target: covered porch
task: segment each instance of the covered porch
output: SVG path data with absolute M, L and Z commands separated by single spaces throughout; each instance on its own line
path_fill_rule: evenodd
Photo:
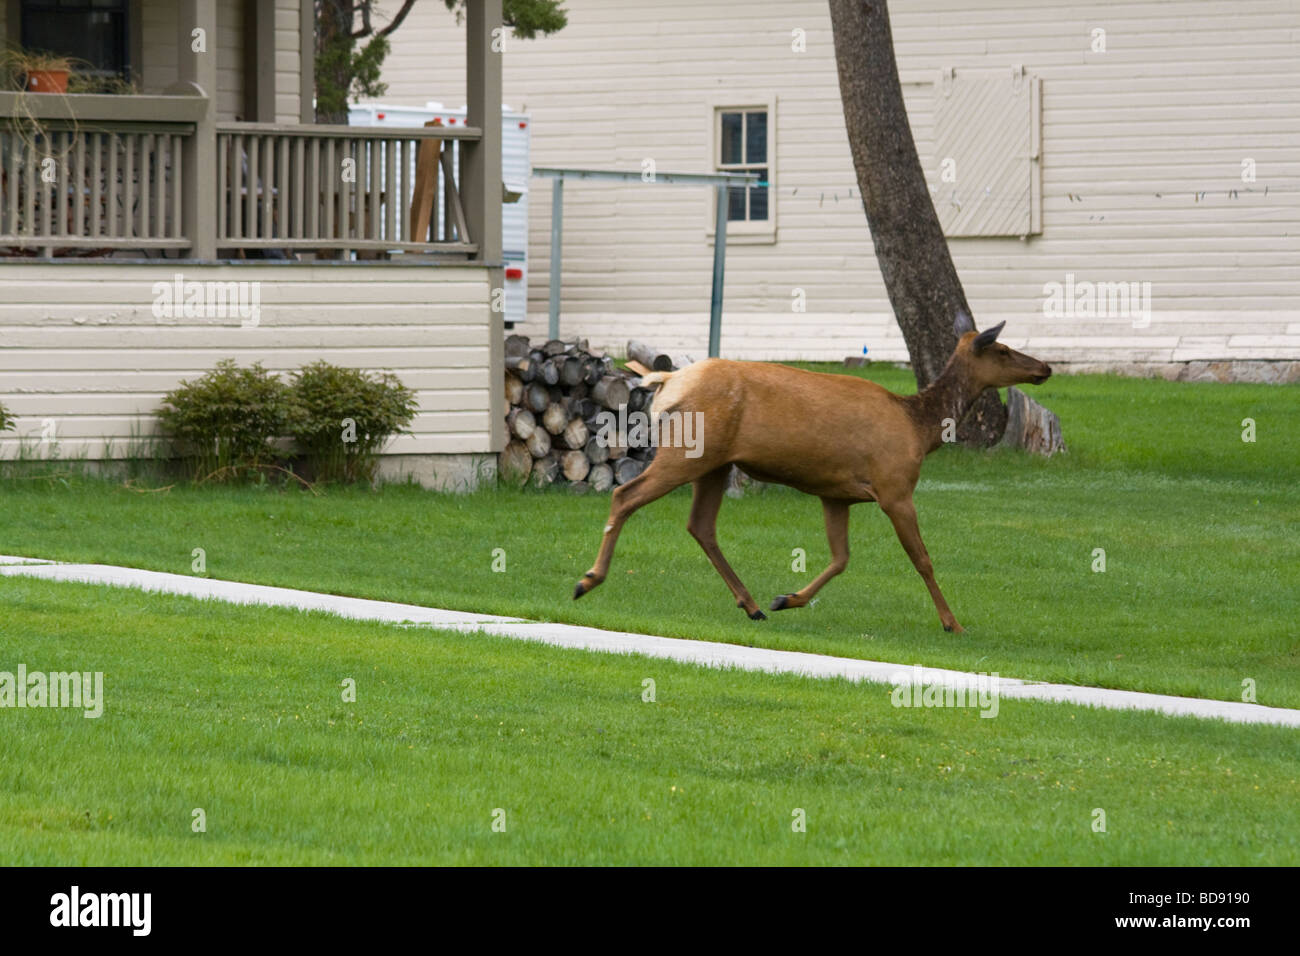
M 124 68 L 136 93 L 104 94 L 0 92 L 0 153 L 4 157 L 0 201 L 0 253 L 7 257 L 98 257 L 127 254 L 209 261 L 242 257 L 380 259 L 412 254 L 490 264 L 500 259 L 500 54 L 491 51 L 495 21 L 483 0 L 469 4 L 467 38 L 468 125 L 398 130 L 319 125 L 313 122 L 312 74 L 314 25 L 312 0 L 185 0 L 164 6 L 150 0 L 121 0 Z M 17 0 L 6 0 L 4 41 L 12 47 L 23 42 L 25 18 L 38 18 L 44 8 Z
M 153 431 L 152 415 L 165 392 L 228 357 L 287 372 L 316 357 L 351 367 L 392 370 L 417 390 L 420 409 L 412 430 L 389 445 L 387 471 L 413 473 L 427 484 L 470 484 L 504 443 L 501 373 L 502 313 L 493 309 L 493 289 L 501 289 L 501 54 L 492 49 L 502 27 L 501 0 L 471 0 L 465 13 L 468 113 L 466 125 L 404 129 L 323 125 L 312 122 L 313 0 L 121 0 L 128 93 L 0 92 L 0 375 L 0 400 L 18 417 L 18 432 L 0 436 L 0 458 L 30 453 L 36 435 L 40 454 L 101 460 L 130 456 L 133 441 Z M 207 290 L 251 283 L 258 298 L 258 320 L 221 310 L 159 307 L 159 288 L 192 284 Z M 0 39 L 14 47 L 39 3 L 5 0 Z

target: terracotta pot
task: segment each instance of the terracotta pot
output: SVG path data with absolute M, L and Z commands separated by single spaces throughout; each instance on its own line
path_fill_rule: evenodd
M 32 70 L 27 75 L 27 88 L 29 92 L 50 93 L 67 93 L 69 70 Z

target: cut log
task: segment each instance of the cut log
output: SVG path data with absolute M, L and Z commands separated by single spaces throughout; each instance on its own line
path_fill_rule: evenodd
M 571 481 L 583 481 L 587 476 L 591 467 L 590 461 L 582 451 L 573 450 L 564 454 L 561 459 L 562 470 L 566 478 Z
M 504 377 L 504 394 L 507 405 L 518 405 L 522 400 L 524 392 L 524 383 L 514 374 L 507 372 Z
M 1056 453 L 1065 451 L 1060 422 L 1058 416 L 1015 387 L 1007 389 L 1007 424 L 1001 440 L 1002 444 L 1023 448 L 1033 453 L 1049 457 Z
M 625 457 L 617 460 L 613 466 L 617 483 L 621 485 L 631 481 L 641 474 L 645 466 L 643 462 L 630 457 Z
M 500 454 L 498 465 L 498 473 L 501 481 L 515 487 L 521 487 L 529 477 L 533 466 L 533 457 L 524 442 L 517 440 L 513 440 L 507 444 L 506 448 Z
M 563 403 L 553 402 L 546 407 L 542 417 L 542 424 L 551 435 L 558 435 L 564 431 L 569 421 L 569 415 Z
M 570 449 L 577 450 L 585 449 L 590 437 L 590 432 L 581 418 L 575 417 L 569 420 L 561 434 L 562 443 Z
M 584 364 L 584 383 L 589 386 L 594 386 L 600 379 L 604 373 L 605 366 L 601 360 L 594 358 L 590 358 Z
M 627 345 L 627 354 L 629 358 L 635 360 L 653 371 L 671 371 L 673 367 L 673 361 L 670 355 L 648 345 L 635 341 L 629 341 Z
M 648 411 L 653 401 L 654 391 L 650 388 L 637 387 L 631 388 L 628 405 L 629 412 L 636 411 Z
M 504 354 L 507 358 L 518 357 L 526 357 L 530 351 L 529 340 L 527 336 L 512 334 L 506 337 L 505 343 Z
M 563 354 L 567 348 L 564 342 L 560 340 L 548 340 L 542 347 L 542 351 L 545 356 L 550 357 Z
M 543 488 L 550 485 L 556 480 L 560 473 L 560 465 L 558 459 L 551 454 L 533 461 L 529 482 L 535 487 Z M 539 430 L 540 435 L 545 433 Z
M 550 403 L 549 390 L 539 382 L 535 381 L 526 387 L 525 404 L 536 414 L 542 414 Z
M 613 486 L 613 470 L 609 464 L 600 463 L 592 466 L 586 479 L 594 492 L 608 492 Z
M 652 370 L 635 360 L 628 360 L 626 363 L 626 367 L 634 372 L 639 376 L 644 376 L 650 374 Z
M 560 362 L 555 359 L 548 359 L 542 363 L 539 372 L 539 378 L 548 386 L 555 386 L 559 384 L 560 378 Z
M 588 440 L 584 448 L 584 452 L 593 464 L 601 464 L 605 462 L 609 459 L 609 448 L 601 442 L 599 436 L 593 435 Z
M 592 488 L 587 481 L 576 481 L 569 484 L 569 490 L 572 494 L 581 495 L 588 493 Z
M 536 428 L 526 440 L 527 447 L 532 456 L 539 459 L 544 457 L 551 451 L 552 443 L 550 434 L 543 428 Z
M 583 358 L 576 356 L 570 356 L 565 358 L 560 370 L 560 382 L 563 386 L 571 388 L 583 382 L 585 374 L 585 364 Z
M 616 410 L 620 407 L 627 404 L 630 394 L 630 390 L 625 380 L 619 376 L 607 375 L 600 379 L 592 389 L 592 396 L 594 400 L 606 408 L 612 410 Z
M 511 434 L 521 440 L 527 440 L 536 429 L 535 415 L 526 407 L 514 407 L 507 416 L 507 427 Z
M 515 373 L 520 380 L 526 384 L 532 381 L 536 376 L 537 366 L 530 357 L 526 356 L 505 358 L 505 368 Z

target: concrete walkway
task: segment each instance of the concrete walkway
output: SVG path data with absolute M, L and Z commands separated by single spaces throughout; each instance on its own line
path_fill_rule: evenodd
M 1216 718 L 1235 723 L 1300 727 L 1300 710 L 1108 689 L 1023 681 L 1010 678 L 990 679 L 954 670 L 912 667 L 890 663 L 605 630 L 595 628 L 330 595 L 306 591 L 104 565 L 61 563 L 21 557 L 0 556 L 0 575 L 99 584 L 243 604 L 264 605 L 325 612 L 349 619 L 420 625 L 465 632 L 481 632 L 564 647 L 615 653 L 632 653 L 707 666 L 825 678 L 834 677 L 892 685 L 925 685 L 993 690 L 1001 699 L 1031 699 L 1107 708 L 1153 711 L 1178 716 Z

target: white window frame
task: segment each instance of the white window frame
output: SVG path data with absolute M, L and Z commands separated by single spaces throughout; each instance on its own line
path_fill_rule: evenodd
M 772 244 L 776 243 L 778 210 L 777 195 L 777 95 L 772 93 L 764 95 L 741 95 L 715 98 L 709 102 L 706 117 L 707 168 L 713 173 L 722 172 L 719 166 L 721 143 L 721 116 L 723 112 L 765 111 L 767 115 L 767 145 L 768 219 L 764 221 L 727 221 L 727 244 Z M 717 189 L 710 189 L 706 204 L 706 239 L 711 245 L 715 238 Z

